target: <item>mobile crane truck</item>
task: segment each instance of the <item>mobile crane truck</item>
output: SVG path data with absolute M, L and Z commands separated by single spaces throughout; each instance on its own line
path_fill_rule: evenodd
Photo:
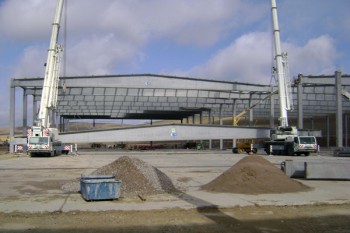
M 279 29 L 277 13 L 276 0 L 271 0 L 272 19 L 273 23 L 275 52 L 276 54 L 275 58 L 277 67 L 273 70 L 277 71 L 280 106 L 280 113 L 279 126 L 270 132 L 271 140 L 264 142 L 264 149 L 267 154 L 280 155 L 298 155 L 303 154 L 307 156 L 312 152 L 318 152 L 318 146 L 315 136 L 299 136 L 297 128 L 294 126 L 288 126 L 287 110 L 291 110 L 292 102 L 292 99 L 288 66 L 287 53 L 282 53 L 281 50 Z
M 69 150 L 65 149 L 65 145 L 58 139 L 58 129 L 50 127 L 50 121 L 49 116 L 51 110 L 56 108 L 57 102 L 60 62 L 61 53 L 63 52 L 62 46 L 57 43 L 63 4 L 63 0 L 58 0 L 57 3 L 56 12 L 53 24 L 52 33 L 45 71 L 44 81 L 41 98 L 39 116 L 38 115 L 37 125 L 27 130 L 27 149 L 30 156 L 39 155 L 45 155 L 54 156 L 63 153 L 68 154 Z

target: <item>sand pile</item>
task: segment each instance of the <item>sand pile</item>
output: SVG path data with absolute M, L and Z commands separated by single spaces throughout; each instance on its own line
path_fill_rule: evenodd
M 170 178 L 158 169 L 139 159 L 135 158 L 131 158 L 127 156 L 124 156 L 113 162 L 94 171 L 91 175 L 115 175 L 116 179 L 120 180 L 122 181 L 121 190 L 121 196 L 127 197 L 141 195 L 149 195 L 158 194 L 166 192 L 171 192 L 175 190 L 175 188 Z
M 120 192 L 121 190 L 121 197 L 132 197 L 158 194 L 175 191 L 175 188 L 170 178 L 158 169 L 139 159 L 135 158 L 131 158 L 127 156 L 123 156 L 111 163 L 96 170 L 89 175 L 115 175 L 116 179 L 121 180 L 122 182 Z M 80 187 L 79 180 L 75 180 L 66 184 L 61 188 L 67 192 L 78 192 Z
M 218 177 L 209 183 L 201 187 L 204 190 L 215 192 L 225 192 L 232 193 L 251 194 L 278 193 L 297 192 L 310 190 L 309 187 L 288 177 L 280 170 L 264 158 L 257 156 L 249 156 L 242 159 Z

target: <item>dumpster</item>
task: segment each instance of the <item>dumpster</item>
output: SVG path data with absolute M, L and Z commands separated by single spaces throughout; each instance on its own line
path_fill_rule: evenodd
M 120 180 L 116 180 L 114 176 L 85 176 L 80 178 L 80 191 L 83 198 L 88 201 L 103 200 L 111 200 L 118 199 L 120 195 L 121 182 Z

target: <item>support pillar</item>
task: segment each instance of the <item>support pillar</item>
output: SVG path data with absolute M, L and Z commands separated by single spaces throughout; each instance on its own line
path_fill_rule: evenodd
M 233 114 L 232 121 L 233 126 L 234 124 L 234 118 L 236 115 L 236 99 L 233 100 L 232 111 L 232 116 Z M 232 148 L 236 147 L 237 142 L 236 138 L 233 138 L 232 141 Z
M 9 132 L 10 140 L 12 141 L 14 137 L 15 131 L 15 92 L 14 79 L 11 79 L 10 94 L 10 127 Z M 10 153 L 14 153 L 14 146 L 11 141 L 10 144 Z
M 211 125 L 212 124 L 211 117 L 211 110 L 209 110 L 208 115 L 208 124 Z M 210 151 L 212 148 L 212 141 L 210 138 L 208 143 L 209 145 L 208 144 Z
M 52 126 L 55 128 L 57 128 L 56 119 L 56 110 L 52 110 L 51 112 Z
M 35 123 L 37 119 L 37 104 L 36 97 L 37 96 L 33 95 L 33 105 L 32 103 L 33 108 L 32 111 L 33 109 L 32 115 L 33 119 L 32 120 L 32 125 L 35 125 Z
M 28 110 L 27 105 L 27 95 L 25 89 L 23 89 L 23 104 L 22 108 L 23 106 L 22 119 L 22 134 L 25 135 L 27 134 L 27 108 Z
M 336 107 L 337 105 L 336 112 L 336 146 L 340 148 L 343 147 L 343 119 L 342 112 L 343 114 L 342 107 L 342 88 L 341 71 L 337 71 L 335 72 L 336 96 Z
M 274 104 L 275 106 L 274 101 L 275 103 L 274 99 L 274 95 L 272 94 L 274 91 L 272 86 L 271 90 L 270 103 L 270 128 L 275 128 L 275 122 L 274 124 L 275 115 Z
M 348 147 L 348 114 L 345 114 L 345 147 Z
M 253 126 L 253 119 L 254 121 L 253 116 L 253 111 L 252 107 L 249 111 L 249 126 Z M 252 94 L 250 94 L 250 96 L 248 106 L 251 107 L 252 101 Z
M 326 134 L 327 138 L 327 148 L 331 147 L 330 146 L 330 117 L 328 116 L 326 116 L 326 128 L 327 126 L 326 132 L 327 136 Z
M 223 126 L 223 117 L 222 116 L 223 104 L 220 104 L 219 120 L 221 126 L 222 124 Z M 223 139 L 220 139 L 220 150 L 223 150 Z
M 297 84 L 297 94 L 298 112 L 298 129 L 303 129 L 303 93 L 302 78 L 303 78 L 302 74 L 300 74 L 298 75 Z

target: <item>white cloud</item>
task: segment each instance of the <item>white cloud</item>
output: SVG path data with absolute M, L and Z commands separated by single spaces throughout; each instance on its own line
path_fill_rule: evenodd
M 297 73 L 310 74 L 316 75 L 317 74 L 325 74 L 334 73 L 335 69 L 335 61 L 338 56 L 338 53 L 335 46 L 333 38 L 327 35 L 324 35 L 317 38 L 310 39 L 304 46 L 297 46 L 289 43 L 284 45 L 289 55 L 290 67 L 292 74 L 296 75 Z
M 44 65 L 46 61 L 47 51 L 45 48 L 37 46 L 32 46 L 28 47 L 24 50 L 19 62 L 14 68 L 14 75 L 16 78 L 33 77 L 43 77 L 45 72 L 45 68 Z
M 188 71 L 183 71 L 175 72 L 179 75 L 213 78 L 214 79 L 256 83 L 269 84 L 271 77 L 271 68 L 273 66 L 272 36 L 268 33 L 256 32 L 241 36 L 227 47 L 221 50 L 216 54 L 206 63 L 195 67 Z M 319 74 L 333 73 L 335 69 L 334 63 L 337 56 L 337 52 L 333 40 L 330 36 L 325 35 L 317 38 L 311 39 L 303 46 L 299 46 L 288 43 L 282 43 L 282 51 L 288 51 L 289 61 L 291 76 L 295 76 L 299 73 L 310 74 Z
M 56 4 L 55 1 L 31 0 L 12 0 L 3 2 L 0 9 L 0 30 L 2 34 L 7 36 L 12 39 L 21 41 L 26 40 L 32 40 L 41 39 L 46 36 L 49 31 L 51 27 L 52 22 L 54 18 L 54 13 Z
M 86 74 L 104 74 L 114 72 L 123 65 L 127 67 L 136 67 L 143 50 L 148 43 L 160 39 L 166 39 L 176 43 L 196 46 L 200 47 L 212 45 L 225 36 L 228 31 L 256 20 L 262 15 L 261 7 L 255 5 L 247 6 L 247 1 L 235 0 L 177 0 L 122 1 L 106 0 L 76 0 L 67 2 L 67 39 L 66 43 L 67 49 L 67 75 Z M 31 0 L 26 1 L 14 0 L 4 2 L 0 9 L 0 29 L 8 38 L 16 40 L 38 40 L 24 50 L 20 64 L 16 66 L 16 75 L 37 75 L 43 66 L 34 62 L 42 61 L 40 53 L 46 53 L 46 49 L 39 51 L 38 49 L 47 45 L 50 35 L 51 24 L 55 13 L 55 1 Z M 65 12 L 61 21 L 60 39 L 62 40 L 64 30 Z
M 269 73 L 271 69 L 272 60 L 271 37 L 268 33 L 259 32 L 255 33 L 250 33 L 242 36 L 225 48 L 220 51 L 211 59 L 206 64 L 195 67 L 186 73 L 190 76 L 198 76 L 212 78 L 222 80 L 226 80 L 246 82 L 269 83 L 271 75 Z
M 67 74 L 72 75 L 89 75 L 108 74 L 114 69 L 124 65 L 132 66 L 134 64 L 132 62 L 135 55 L 138 54 L 137 48 L 130 44 L 125 41 L 121 41 L 113 34 L 109 34 L 102 37 L 93 36 L 80 41 L 72 47 L 67 49 Z M 131 64 L 125 64 L 126 62 Z

